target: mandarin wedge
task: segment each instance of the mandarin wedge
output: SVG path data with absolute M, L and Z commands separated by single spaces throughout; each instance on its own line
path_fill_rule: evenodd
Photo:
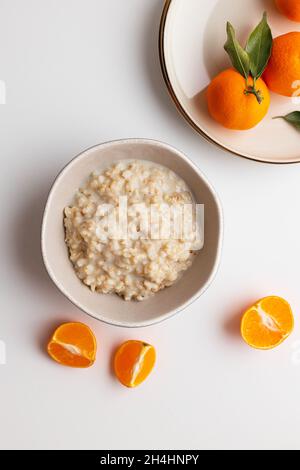
M 246 343 L 252 347 L 258 349 L 271 349 L 282 343 L 292 332 L 294 325 L 294 320 L 292 311 L 288 302 L 280 297 L 274 296 L 270 296 L 260 300 L 246 311 L 243 316 L 241 324 L 241 334 Z
M 53 334 L 47 346 L 47 350 L 52 359 L 61 364 L 66 366 L 78 368 L 86 368 L 92 366 L 95 360 L 97 345 L 95 336 L 91 330 L 87 325 L 77 322 L 71 323 L 64 323 L 57 328 Z
M 114 369 L 116 376 L 121 383 L 127 387 L 132 388 L 137 386 L 143 382 L 148 377 L 154 366 L 156 358 L 156 355 L 154 347 L 141 341 L 135 340 L 129 340 L 121 345 L 116 352 L 114 359 Z

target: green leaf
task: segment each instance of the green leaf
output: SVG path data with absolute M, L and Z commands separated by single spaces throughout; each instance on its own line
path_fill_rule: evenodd
M 227 26 L 227 41 L 224 47 L 230 58 L 233 66 L 239 73 L 247 79 L 249 77 L 250 69 L 250 60 L 247 52 L 245 51 L 237 40 L 235 31 L 232 25 L 228 21 Z
M 274 119 L 283 119 L 292 125 L 298 130 L 300 131 L 300 111 L 296 111 L 284 116 L 275 117 Z
M 261 21 L 251 34 L 247 42 L 246 48 L 250 61 L 250 71 L 253 78 L 256 79 L 260 78 L 264 71 L 267 65 L 271 55 L 272 50 L 273 40 L 272 33 L 267 20 L 267 16 L 266 12 L 265 12 Z

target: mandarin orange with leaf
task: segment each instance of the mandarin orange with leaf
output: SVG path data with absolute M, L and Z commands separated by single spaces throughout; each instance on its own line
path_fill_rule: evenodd
M 272 44 L 272 33 L 267 20 L 267 15 L 265 11 L 260 22 L 250 34 L 244 47 L 240 43 L 237 37 L 235 29 L 230 22 L 227 22 L 227 40 L 224 47 L 232 63 L 233 69 L 227 69 L 214 78 L 208 87 L 207 94 L 208 109 L 212 117 L 220 124 L 229 129 L 236 130 L 247 130 L 253 128 L 264 118 L 268 111 L 270 103 L 270 97 L 268 89 L 261 77 L 265 69 L 271 54 Z

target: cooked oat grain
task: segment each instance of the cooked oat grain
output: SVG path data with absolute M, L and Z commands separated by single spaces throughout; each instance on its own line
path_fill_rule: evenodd
M 70 259 L 73 264 L 78 277 L 93 291 L 101 293 L 116 293 L 126 300 L 143 300 L 162 289 L 172 285 L 191 264 L 200 244 L 196 239 L 195 223 L 187 241 L 186 236 L 176 239 L 174 237 L 164 238 L 158 235 L 155 239 L 149 238 L 144 221 L 136 209 L 136 204 L 143 204 L 149 212 L 151 207 L 155 207 L 162 220 L 166 219 L 165 212 L 168 207 L 194 203 L 191 193 L 183 180 L 173 172 L 162 166 L 141 160 L 127 161 L 118 162 L 104 171 L 92 173 L 85 186 L 78 190 L 74 199 L 74 204 L 64 210 L 64 222 L 66 238 Z M 121 239 L 116 228 L 112 230 L 109 223 L 111 216 L 117 216 L 121 197 L 127 197 L 128 230 L 131 236 L 126 239 Z M 176 217 L 172 214 L 170 221 L 172 228 Z M 104 204 L 111 205 L 108 209 Z

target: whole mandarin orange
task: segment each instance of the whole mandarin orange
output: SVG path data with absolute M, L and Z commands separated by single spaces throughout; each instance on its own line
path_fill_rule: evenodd
M 296 94 L 296 92 L 300 85 L 300 32 L 290 32 L 274 39 L 271 57 L 263 76 L 266 83 L 270 90 L 281 95 L 290 97 Z
M 233 69 L 227 69 L 214 78 L 210 84 L 207 91 L 207 96 L 208 108 L 211 115 L 216 121 L 228 129 L 237 130 L 246 130 L 254 127 L 264 118 L 268 111 L 270 103 L 270 95 L 267 86 L 261 78 L 256 81 L 256 87 L 261 98 L 261 103 L 259 103 L 257 97 L 248 90 L 246 85 L 246 81 L 243 76 Z M 253 79 L 249 76 L 248 83 L 249 87 L 253 86 Z
M 300 22 L 300 1 L 298 0 L 275 0 L 277 6 L 280 12 L 286 16 L 291 20 L 293 21 Z

